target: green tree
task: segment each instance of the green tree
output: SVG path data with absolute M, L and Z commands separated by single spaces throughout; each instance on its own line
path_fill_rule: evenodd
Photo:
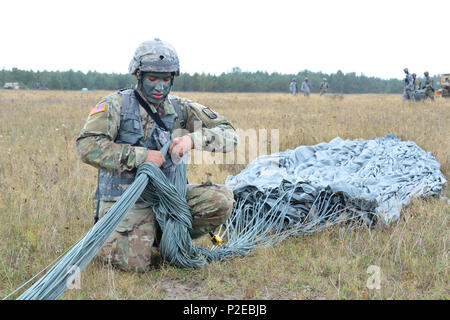
M 312 72 L 305 69 L 295 74 L 282 74 L 275 72 L 270 74 L 261 71 L 253 72 L 244 71 L 239 67 L 234 67 L 231 71 L 219 75 L 199 73 L 190 74 L 184 73 L 175 79 L 174 86 L 174 91 L 200 91 L 223 92 L 287 92 L 290 81 L 295 76 L 300 85 L 307 76 L 310 81 L 312 92 L 318 92 L 323 76 L 328 79 L 330 92 L 343 93 L 401 93 L 403 89 L 403 80 L 395 79 L 385 80 L 373 77 L 368 77 L 364 74 L 358 75 L 353 72 L 345 74 L 340 70 L 334 74 L 325 74 L 321 72 Z M 1 82 L 19 82 L 23 88 L 32 88 L 35 83 L 47 83 L 50 90 L 79 90 L 84 87 L 94 90 L 98 89 L 113 90 L 134 86 L 136 82 L 135 78 L 130 74 L 101 73 L 93 71 L 84 72 L 71 70 L 67 71 L 27 71 L 14 68 L 10 70 L 1 70 L 0 75 Z M 434 76 L 436 88 L 438 77 Z

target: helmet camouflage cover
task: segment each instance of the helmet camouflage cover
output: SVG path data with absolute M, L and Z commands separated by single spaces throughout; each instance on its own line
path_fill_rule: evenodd
M 145 41 L 139 45 L 129 65 L 129 73 L 134 74 L 137 72 L 172 72 L 177 76 L 180 74 L 179 61 L 177 53 L 173 46 L 167 42 L 161 40 L 157 38 L 153 40 Z

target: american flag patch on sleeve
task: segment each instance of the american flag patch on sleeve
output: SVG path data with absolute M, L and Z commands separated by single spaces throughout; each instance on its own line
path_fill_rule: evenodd
M 89 116 L 93 115 L 97 113 L 102 112 L 106 110 L 106 103 L 101 103 L 103 104 L 100 104 L 96 106 L 90 111 Z

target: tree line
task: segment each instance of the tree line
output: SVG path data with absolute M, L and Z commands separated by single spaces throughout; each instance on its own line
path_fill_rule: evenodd
M 260 71 L 254 72 L 245 72 L 236 66 L 229 72 L 218 75 L 200 73 L 183 73 L 175 79 L 173 91 L 227 92 L 289 92 L 289 83 L 295 76 L 299 87 L 304 78 L 308 77 L 312 92 L 319 92 L 320 83 L 324 77 L 329 81 L 329 93 L 402 93 L 404 85 L 403 80 L 395 79 L 384 79 L 365 76 L 364 74 L 358 75 L 354 72 L 345 74 L 341 71 L 331 74 L 327 74 L 320 72 L 313 72 L 306 70 L 293 74 L 269 73 Z M 100 73 L 95 71 L 84 73 L 80 71 L 28 71 L 15 68 L 11 70 L 0 70 L 0 81 L 2 85 L 7 82 L 18 82 L 21 89 L 30 89 L 42 87 L 52 90 L 78 90 L 85 88 L 92 90 L 114 90 L 134 86 L 137 82 L 131 74 Z M 435 83 L 439 79 L 435 77 Z

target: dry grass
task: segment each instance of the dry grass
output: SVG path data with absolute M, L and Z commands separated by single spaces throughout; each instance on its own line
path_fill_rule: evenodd
M 258 249 L 249 256 L 211 265 L 198 270 L 181 270 L 158 260 L 153 271 L 143 274 L 130 274 L 117 271 L 94 260 L 81 275 L 81 290 L 66 290 L 61 299 L 361 299 L 449 299 L 448 241 L 449 231 L 449 205 L 440 199 L 413 200 L 403 211 L 401 220 L 389 226 L 378 225 L 373 229 L 348 230 L 344 227 L 334 227 L 313 236 L 290 238 L 275 247 Z M 91 226 L 94 209 L 93 195 L 96 184 L 96 170 L 77 160 L 74 143 L 92 106 L 108 92 L 52 92 L 0 91 L 0 189 L 0 296 L 5 296 L 35 274 L 84 235 Z M 237 94 L 179 93 L 184 97 L 193 99 L 226 115 L 238 129 L 280 129 L 280 151 L 328 141 L 339 135 L 343 139 L 372 139 L 392 132 L 404 140 L 412 140 L 437 158 L 446 177 L 450 177 L 450 100 L 440 100 L 430 103 L 402 104 L 400 95 L 347 95 L 341 100 L 313 95 L 308 99 L 301 96 L 293 97 L 287 94 Z M 240 172 L 245 165 L 192 165 L 188 171 L 190 183 L 198 183 L 211 173 L 213 182 L 223 183 L 228 175 Z M 381 290 L 370 290 L 366 287 L 367 269 L 371 264 L 381 267 Z M 207 239 L 201 238 L 198 244 L 209 246 Z M 450 197 L 448 186 L 443 193 Z

